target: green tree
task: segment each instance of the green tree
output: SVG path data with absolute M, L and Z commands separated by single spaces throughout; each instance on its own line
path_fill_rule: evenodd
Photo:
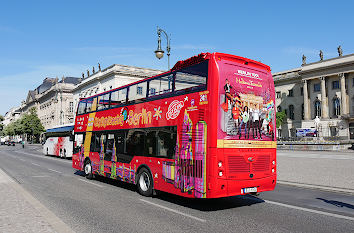
M 276 115 L 276 127 L 279 128 L 287 118 L 287 115 L 284 110 L 280 112 L 277 112 Z
M 37 142 L 39 139 L 39 137 L 41 133 L 45 131 L 45 130 L 40 120 L 37 115 L 36 110 L 35 108 L 31 108 L 29 114 L 24 114 L 22 118 L 21 119 L 21 125 L 23 133 L 27 134 L 32 136 L 33 135 Z
M 2 122 L 3 120 L 4 122 L 4 118 L 1 114 L 0 116 L 0 136 L 3 136 L 4 135 L 3 128 L 4 130 L 4 126 Z

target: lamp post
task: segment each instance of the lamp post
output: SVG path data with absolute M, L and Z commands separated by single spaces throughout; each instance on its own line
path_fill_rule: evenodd
M 167 44 L 166 51 L 167 49 L 168 63 L 168 71 L 170 68 L 170 40 L 167 33 L 164 30 L 157 27 L 158 41 L 158 47 L 156 51 L 155 52 L 156 57 L 159 59 L 161 59 L 162 58 L 164 54 L 164 50 L 161 49 L 161 33 L 162 33 L 166 36 Z

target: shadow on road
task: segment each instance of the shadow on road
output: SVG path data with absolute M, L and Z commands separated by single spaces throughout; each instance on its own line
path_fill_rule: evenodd
M 245 206 L 249 206 L 265 202 L 261 199 L 251 195 L 241 196 L 228 197 L 215 199 L 201 199 L 189 198 L 183 197 L 165 192 L 157 191 L 154 198 L 158 199 L 178 205 L 197 210 L 202 211 L 215 211 L 229 209 L 237 208 Z M 96 175 L 95 179 L 103 183 L 104 183 L 128 190 L 136 192 L 137 188 L 134 184 L 124 182 Z M 77 171 L 73 174 L 85 177 L 84 172 L 80 171 Z
M 334 205 L 338 207 L 345 207 L 350 209 L 354 209 L 354 205 L 353 205 L 346 203 L 338 201 L 332 200 L 328 200 L 321 198 L 315 198 L 317 199 L 325 202 L 329 204 Z
M 249 206 L 265 202 L 261 199 L 250 195 L 242 196 L 238 196 L 228 197 L 213 199 L 200 199 L 188 198 L 175 195 L 163 192 L 158 192 L 156 198 L 173 203 L 179 205 L 189 208 L 194 209 L 201 211 L 207 211 L 205 212 L 237 208 L 245 206 Z

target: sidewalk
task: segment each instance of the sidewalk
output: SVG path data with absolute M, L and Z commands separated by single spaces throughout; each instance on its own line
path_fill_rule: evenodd
M 4 172 L 0 168 L 0 232 L 73 232 L 69 227 L 24 189 Z

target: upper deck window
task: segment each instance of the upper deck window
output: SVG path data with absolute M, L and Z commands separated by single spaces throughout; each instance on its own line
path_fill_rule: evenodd
M 78 110 L 77 114 L 84 114 L 86 109 L 86 100 L 83 100 L 79 102 Z
M 196 89 L 201 89 L 206 88 L 207 83 L 208 65 L 208 61 L 204 61 L 204 62 L 188 67 L 184 68 L 181 70 L 176 72 L 175 83 L 175 91 L 186 89 L 190 91 Z
M 113 91 L 111 94 L 111 100 L 110 104 L 112 108 L 113 107 L 119 106 L 126 103 L 127 93 L 127 89 L 125 88 L 122 89 Z
M 140 99 L 146 98 L 147 83 L 146 81 L 144 82 L 130 86 L 129 88 L 128 97 L 128 101 L 132 103 L 134 102 L 132 101 L 136 101 Z
M 149 92 L 148 97 L 159 95 L 167 93 L 172 92 L 173 80 L 173 74 L 169 74 L 164 76 L 155 78 L 149 81 Z
M 106 94 L 99 96 L 98 97 L 98 101 L 97 110 L 100 110 L 109 108 L 110 102 L 110 93 L 106 93 Z

